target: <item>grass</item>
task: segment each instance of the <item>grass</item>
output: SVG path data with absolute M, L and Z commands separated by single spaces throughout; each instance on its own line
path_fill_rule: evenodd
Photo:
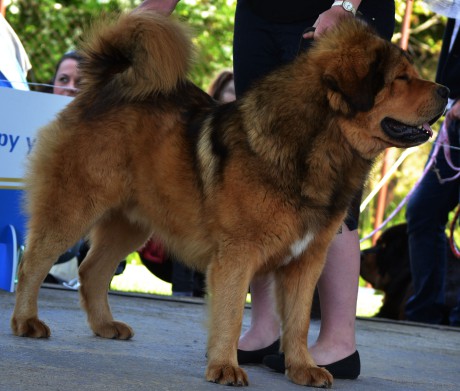
M 362 317 L 371 317 L 375 315 L 378 311 L 382 305 L 383 295 L 375 291 L 374 289 L 365 287 L 360 287 L 358 294 L 357 306 L 357 310 L 356 315 Z
M 155 276 L 146 268 L 142 264 L 137 253 L 133 253 L 127 259 L 127 266 L 124 272 L 120 275 L 113 278 L 111 285 L 111 289 L 120 291 L 145 293 L 170 296 L 172 292 L 171 284 L 163 281 Z M 382 295 L 376 293 L 372 288 L 360 287 L 358 295 L 357 310 L 357 316 L 366 317 L 372 317 L 378 310 L 382 303 Z M 250 295 L 248 295 L 248 302 L 250 302 Z
M 134 292 L 147 293 L 159 295 L 171 295 L 172 293 L 171 284 L 164 281 L 158 278 L 153 274 L 144 266 L 142 264 L 137 253 L 132 253 L 127 259 L 127 263 L 126 268 L 122 274 L 117 276 L 113 277 L 111 284 L 111 289 L 114 290 L 129 292 Z

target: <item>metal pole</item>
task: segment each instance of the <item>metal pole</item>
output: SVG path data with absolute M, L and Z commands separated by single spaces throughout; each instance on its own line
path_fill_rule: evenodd
M 405 50 L 407 50 L 408 46 L 408 42 L 410 34 L 410 22 L 413 6 L 413 0 L 407 0 L 406 5 L 405 13 L 403 21 L 401 34 L 400 47 Z
M 407 0 L 406 3 L 405 13 L 402 26 L 401 35 L 401 39 L 399 44 L 402 49 L 407 50 L 410 33 L 410 22 L 413 6 L 413 0 Z M 374 229 L 377 229 L 383 222 L 387 199 L 388 191 L 388 184 L 384 184 L 381 189 L 377 201 L 374 224 Z M 394 149 L 387 149 L 384 153 L 381 172 L 381 177 L 384 177 L 394 161 Z M 372 239 L 372 243 L 375 245 L 380 233 L 376 233 Z

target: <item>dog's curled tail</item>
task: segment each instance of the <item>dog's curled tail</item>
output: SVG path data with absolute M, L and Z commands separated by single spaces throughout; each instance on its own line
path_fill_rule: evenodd
M 81 74 L 81 95 L 96 93 L 104 95 L 105 92 L 117 90 L 118 98 L 131 100 L 142 99 L 152 94 L 172 92 L 179 83 L 185 80 L 193 54 L 193 49 L 188 29 L 181 23 L 170 17 L 166 17 L 153 11 L 134 11 L 130 13 L 122 14 L 115 20 L 108 21 L 106 17 L 95 23 L 84 38 L 80 46 L 80 51 L 83 58 L 80 66 Z

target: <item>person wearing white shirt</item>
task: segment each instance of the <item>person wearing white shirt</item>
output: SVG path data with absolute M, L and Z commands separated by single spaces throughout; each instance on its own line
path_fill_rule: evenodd
M 2 14 L 0 14 L 0 87 L 6 87 L 23 90 L 29 90 L 27 79 L 27 73 L 32 67 L 27 54 L 19 38 Z

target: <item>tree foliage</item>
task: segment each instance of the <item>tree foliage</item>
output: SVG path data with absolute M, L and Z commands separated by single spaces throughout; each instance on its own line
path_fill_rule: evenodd
M 234 16 L 236 0 L 184 0 L 179 2 L 175 12 L 190 24 L 195 32 L 195 36 L 194 40 L 198 49 L 196 64 L 194 71 L 192 73 L 192 79 L 199 85 L 205 88 L 215 74 L 224 68 L 232 68 L 232 49 Z
M 15 0 L 7 8 L 6 18 L 20 37 L 33 65 L 33 71 L 30 77 L 36 82 L 45 83 L 52 79 L 55 69 L 55 65 L 64 53 L 76 47 L 82 33 L 91 23 L 95 19 L 106 13 L 111 13 L 134 8 L 141 1 L 108 0 L 104 1 L 90 0 L 69 0 L 57 2 L 53 0 Z M 232 54 L 233 19 L 235 0 L 220 1 L 212 0 L 184 0 L 178 4 L 175 14 L 190 24 L 195 33 L 194 40 L 198 49 L 195 67 L 191 75 L 192 80 L 204 88 L 218 70 L 231 67 Z
M 7 18 L 23 42 L 33 65 L 32 78 L 39 82 L 48 82 L 54 73 L 54 68 L 61 55 L 75 47 L 83 30 L 89 26 L 92 20 L 105 13 L 110 13 L 133 8 L 141 2 L 139 0 L 13 0 L 7 8 Z M 232 47 L 233 23 L 236 0 L 181 0 L 174 13 L 189 23 L 195 32 L 195 42 L 198 49 L 197 61 L 191 77 L 198 85 L 205 87 L 215 73 L 223 68 L 232 68 Z M 429 12 L 422 2 L 414 2 L 411 20 L 411 31 L 408 51 L 413 55 L 419 69 L 424 76 L 433 77 L 442 37 L 443 25 L 442 18 Z M 397 24 L 394 41 L 398 42 L 406 4 L 406 0 L 397 0 Z
M 56 64 L 62 55 L 68 51 L 74 49 L 80 35 L 94 17 L 105 11 L 115 11 L 119 9 L 117 2 L 113 1 L 103 5 L 95 0 L 83 0 L 58 2 L 51 0 L 19 0 L 11 3 L 7 9 L 6 17 L 20 38 L 30 58 L 33 68 L 30 79 L 35 82 L 46 83 L 51 79 L 54 73 Z
M 423 2 L 410 0 L 413 6 L 410 21 L 408 51 L 412 56 L 418 69 L 423 76 L 432 79 L 434 78 L 437 63 L 441 47 L 445 23 L 445 18 L 430 12 Z M 400 43 L 403 21 L 407 5 L 409 1 L 405 0 L 398 0 L 396 3 L 396 27 L 393 42 Z

